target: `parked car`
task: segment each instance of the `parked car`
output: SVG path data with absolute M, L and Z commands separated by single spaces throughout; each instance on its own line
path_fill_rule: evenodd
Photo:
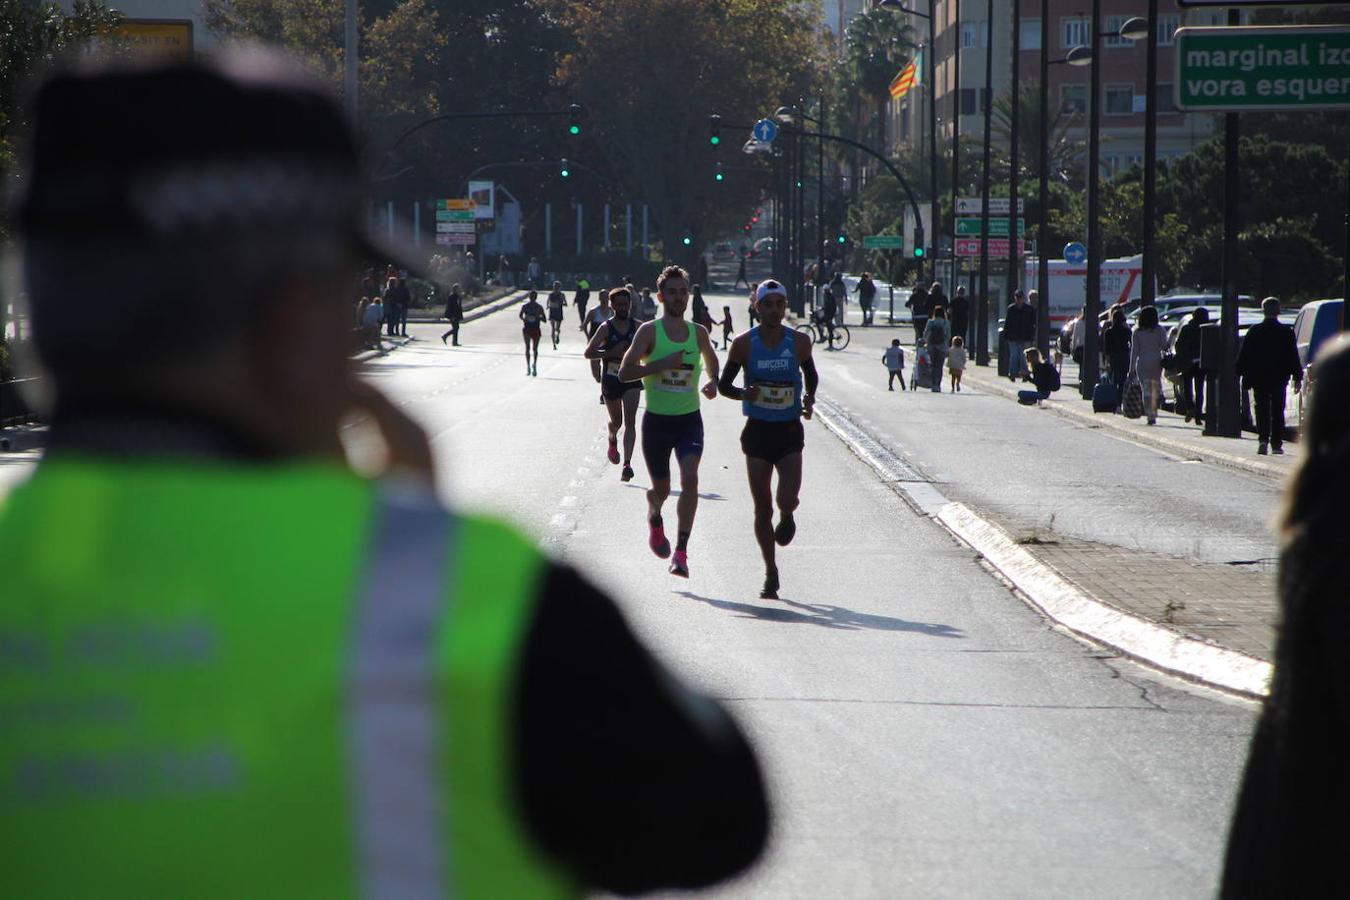
M 752 246 L 751 252 L 750 256 L 757 256 L 768 253 L 773 253 L 775 248 L 775 239 L 771 237 L 763 237 L 755 241 Z
M 1298 310 L 1294 323 L 1295 336 L 1301 363 L 1304 369 L 1304 377 L 1298 399 L 1298 410 L 1300 422 L 1310 398 L 1315 378 L 1315 363 L 1318 351 L 1324 343 L 1342 330 L 1344 299 L 1325 299 L 1307 303 Z

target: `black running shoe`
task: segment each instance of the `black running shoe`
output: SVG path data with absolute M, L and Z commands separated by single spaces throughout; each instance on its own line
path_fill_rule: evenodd
M 778 599 L 779 580 L 777 568 L 773 568 L 766 573 L 764 584 L 760 594 L 760 599 Z
M 783 515 L 774 531 L 775 542 L 780 546 L 786 546 L 790 544 L 795 535 L 796 527 L 794 518 L 790 515 Z

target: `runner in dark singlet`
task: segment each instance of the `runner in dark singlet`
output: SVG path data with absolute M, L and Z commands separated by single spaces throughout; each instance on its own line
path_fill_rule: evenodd
M 518 315 L 523 324 L 523 335 L 527 365 L 527 376 L 537 376 L 537 369 L 538 347 L 541 336 L 542 322 L 545 316 L 545 310 L 537 301 L 537 291 L 530 290 L 527 301 L 522 307 Z M 531 349 L 533 349 L 533 362 L 531 358 Z
M 558 349 L 566 305 L 566 298 L 561 289 L 561 282 L 555 281 L 553 289 L 548 296 L 547 301 L 548 318 L 551 330 L 551 337 L 553 349 Z
M 624 431 L 624 449 L 622 460 L 621 480 L 627 482 L 634 477 L 631 461 L 636 442 L 635 423 L 642 381 L 622 382 L 618 377 L 619 366 L 637 331 L 638 324 L 631 314 L 632 298 L 627 288 L 617 288 L 609 293 L 608 302 L 614 315 L 597 329 L 584 354 L 587 359 L 598 361 L 603 368 L 602 381 L 602 395 L 609 413 L 608 460 L 619 465 L 618 434 L 621 427 Z
M 782 326 L 787 310 L 786 287 L 771 278 L 758 285 L 756 305 L 762 324 L 734 338 L 718 386 L 722 396 L 741 400 L 747 420 L 741 439 L 754 506 L 754 532 L 766 567 L 761 599 L 778 599 L 779 579 L 774 545 L 787 546 L 796 532 L 794 513 L 799 503 L 804 442 L 803 418 L 811 417 L 818 376 L 811 353 L 811 338 Z M 773 527 L 774 495 L 772 481 L 775 471 L 778 476 L 777 500 L 781 521 Z M 744 366 L 746 374 L 744 388 L 735 386 L 736 376 Z

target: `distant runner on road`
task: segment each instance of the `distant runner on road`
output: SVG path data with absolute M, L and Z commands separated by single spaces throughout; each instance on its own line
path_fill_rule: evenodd
M 558 349 L 562 324 L 564 320 L 565 309 L 567 303 L 565 295 L 560 289 L 562 283 L 555 281 L 554 286 L 547 299 L 548 319 L 550 324 L 553 349 Z
M 819 378 L 812 355 L 811 337 L 782 327 L 787 310 L 786 288 L 772 278 L 758 285 L 756 304 L 761 324 L 734 338 L 718 387 L 724 397 L 741 400 L 747 420 L 741 436 L 754 508 L 754 532 L 766 567 L 761 599 L 778 599 L 779 577 L 774 545 L 788 546 L 796 532 L 794 513 L 799 504 L 804 443 L 803 417 L 810 419 Z M 774 500 L 772 476 L 778 474 L 777 504 L 781 518 L 776 528 L 773 524 Z M 745 388 L 735 387 L 735 378 L 745 368 Z
M 538 346 L 541 336 L 542 321 L 545 315 L 545 310 L 537 301 L 537 291 L 531 289 L 526 303 L 522 307 L 518 315 L 523 324 L 523 335 L 527 365 L 527 376 L 537 376 L 537 368 Z M 531 348 L 533 348 L 533 363 L 531 359 Z
M 624 449 L 622 461 L 621 481 L 628 482 L 634 477 L 631 461 L 636 441 L 635 425 L 639 396 L 643 386 L 640 380 L 624 382 L 617 377 L 623 359 L 636 334 L 639 325 L 631 315 L 632 298 L 627 288 L 616 288 L 609 293 L 609 304 L 613 311 L 613 317 L 597 329 L 584 353 L 586 359 L 598 361 L 603 368 L 602 381 L 602 396 L 609 413 L 608 459 L 613 464 L 619 464 L 618 431 L 624 428 Z
M 683 318 L 690 296 L 689 277 L 681 267 L 669 266 L 658 277 L 657 286 L 664 315 L 640 327 L 617 373 L 621 381 L 643 380 L 647 391 L 646 410 L 642 423 L 642 450 L 652 484 L 648 494 L 649 547 L 660 559 L 672 555 L 664 530 L 661 510 L 670 492 L 670 456 L 673 451 L 680 469 L 681 495 L 677 504 L 678 533 L 670 573 L 688 578 L 687 546 L 698 505 L 698 472 L 703 446 L 704 431 L 700 408 L 698 381 L 702 366 L 706 364 L 709 379 L 701 391 L 710 400 L 717 396 L 719 363 L 706 329 Z

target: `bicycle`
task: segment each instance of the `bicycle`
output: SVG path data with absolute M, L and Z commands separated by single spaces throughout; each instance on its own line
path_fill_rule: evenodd
M 812 322 L 804 322 L 796 326 L 795 331 L 805 334 L 812 339 L 813 344 L 829 343 L 829 329 Z M 834 325 L 834 341 L 827 349 L 842 350 L 849 346 L 850 336 L 849 328 L 845 325 Z

